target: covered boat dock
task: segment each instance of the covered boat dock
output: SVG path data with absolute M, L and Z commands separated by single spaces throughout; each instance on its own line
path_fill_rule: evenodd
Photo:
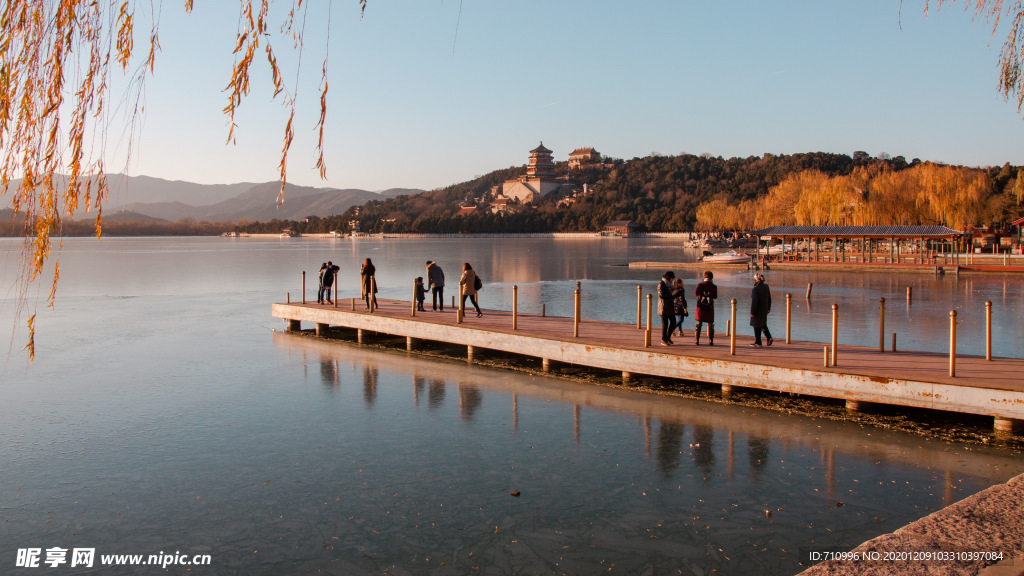
M 952 259 L 947 264 L 960 265 L 958 244 L 963 234 L 956 230 L 943 226 L 906 225 L 902 226 L 774 226 L 750 232 L 757 238 L 757 262 L 768 257 L 768 250 L 762 251 L 761 240 L 781 239 L 783 250 L 780 256 L 797 261 L 816 262 L 905 263 L 919 264 L 934 263 L 935 255 L 940 252 Z M 804 249 L 787 254 L 785 249 L 787 242 L 806 241 Z M 831 243 L 830 250 L 821 250 L 827 241 Z

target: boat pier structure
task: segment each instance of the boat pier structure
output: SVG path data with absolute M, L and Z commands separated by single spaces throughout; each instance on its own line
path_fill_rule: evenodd
M 290 302 L 272 304 L 271 316 L 285 320 L 287 331 L 301 331 L 303 323 L 314 325 L 317 336 L 335 329 L 355 330 L 357 343 L 367 343 L 377 335 L 406 338 L 406 349 L 413 352 L 422 340 L 465 347 L 468 363 L 481 351 L 492 350 L 540 359 L 545 373 L 556 363 L 620 372 L 624 385 L 644 375 L 720 385 L 723 397 L 743 388 L 842 400 L 849 411 L 866 410 L 873 404 L 911 407 L 993 417 L 994 430 L 1001 433 L 1020 433 L 1024 428 L 1024 359 L 955 354 L 955 317 L 951 354 L 846 345 L 840 345 L 833 329 L 833 344 L 790 339 L 776 338 L 772 347 L 751 348 L 752 336 L 717 332 L 715 346 L 694 345 L 692 329 L 670 346 L 651 346 L 652 321 L 648 299 L 646 325 L 642 323 L 642 303 L 639 298 L 636 324 L 582 319 L 577 305 L 574 317 L 559 317 L 538 313 L 485 309 L 482 317 L 465 318 L 455 307 L 440 312 L 416 310 L 410 301 L 381 299 L 372 312 L 358 299 L 335 299 L 333 304 Z M 659 318 L 653 331 L 661 330 Z

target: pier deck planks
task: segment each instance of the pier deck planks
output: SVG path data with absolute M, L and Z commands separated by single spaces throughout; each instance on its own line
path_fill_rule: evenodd
M 381 300 L 379 308 L 371 315 L 359 300 L 353 312 L 346 298 L 338 306 L 309 303 L 272 304 L 273 317 L 476 347 L 545 358 L 554 361 L 645 375 L 664 376 L 726 385 L 797 393 L 871 403 L 882 403 L 984 415 L 1013 420 L 1024 420 L 1024 360 L 957 355 L 955 377 L 949 377 L 949 355 L 917 351 L 879 352 L 877 347 L 838 345 L 838 366 L 823 367 L 823 349 L 828 343 L 797 341 L 785 345 L 784 338 L 776 338 L 773 347 L 751 348 L 752 335 L 738 333 L 735 357 L 730 354 L 729 338 L 719 331 L 714 348 L 706 345 L 706 334 L 700 346 L 694 346 L 692 324 L 685 337 L 674 336 L 675 346 L 660 346 L 660 318 L 652 328 L 652 347 L 644 348 L 644 331 L 631 324 L 582 319 L 579 338 L 573 338 L 573 318 L 518 313 L 518 330 L 512 331 L 512 311 L 485 310 L 481 319 L 470 309 L 462 325 L 456 324 L 455 310 L 417 312 L 412 318 L 409 301 Z

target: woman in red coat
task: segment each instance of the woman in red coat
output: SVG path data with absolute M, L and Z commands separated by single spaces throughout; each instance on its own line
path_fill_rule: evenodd
M 717 286 L 712 282 L 713 274 L 711 271 L 704 271 L 704 281 L 698 284 L 695 290 L 696 304 L 696 320 L 695 345 L 699 345 L 701 332 L 703 323 L 708 323 L 708 338 L 710 347 L 714 345 L 714 301 L 718 296 Z

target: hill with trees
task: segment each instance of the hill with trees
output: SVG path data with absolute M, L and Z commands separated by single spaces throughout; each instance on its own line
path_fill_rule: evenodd
M 239 223 L 238 232 L 276 232 L 289 227 L 300 233 L 350 232 L 355 222 L 361 231 L 373 233 L 472 233 L 600 231 L 611 220 L 634 220 L 644 231 L 741 230 L 774 224 L 799 223 L 941 223 L 962 228 L 968 225 L 1003 227 L 1024 211 L 1020 205 L 1024 192 L 1024 180 L 1018 167 L 984 168 L 953 167 L 884 155 L 873 157 L 863 151 L 848 155 L 817 152 L 728 159 L 706 155 L 651 156 L 629 160 L 611 159 L 570 172 L 566 163 L 556 164 L 559 174 L 576 184 L 576 197 L 554 193 L 531 205 L 512 205 L 507 212 L 490 212 L 491 188 L 525 173 L 525 167 L 512 167 L 492 172 L 471 181 L 420 194 L 373 201 L 331 217 L 312 216 L 301 221 L 279 220 Z M 473 215 L 455 215 L 465 206 L 479 207 Z M 579 194 L 585 183 L 589 193 Z

